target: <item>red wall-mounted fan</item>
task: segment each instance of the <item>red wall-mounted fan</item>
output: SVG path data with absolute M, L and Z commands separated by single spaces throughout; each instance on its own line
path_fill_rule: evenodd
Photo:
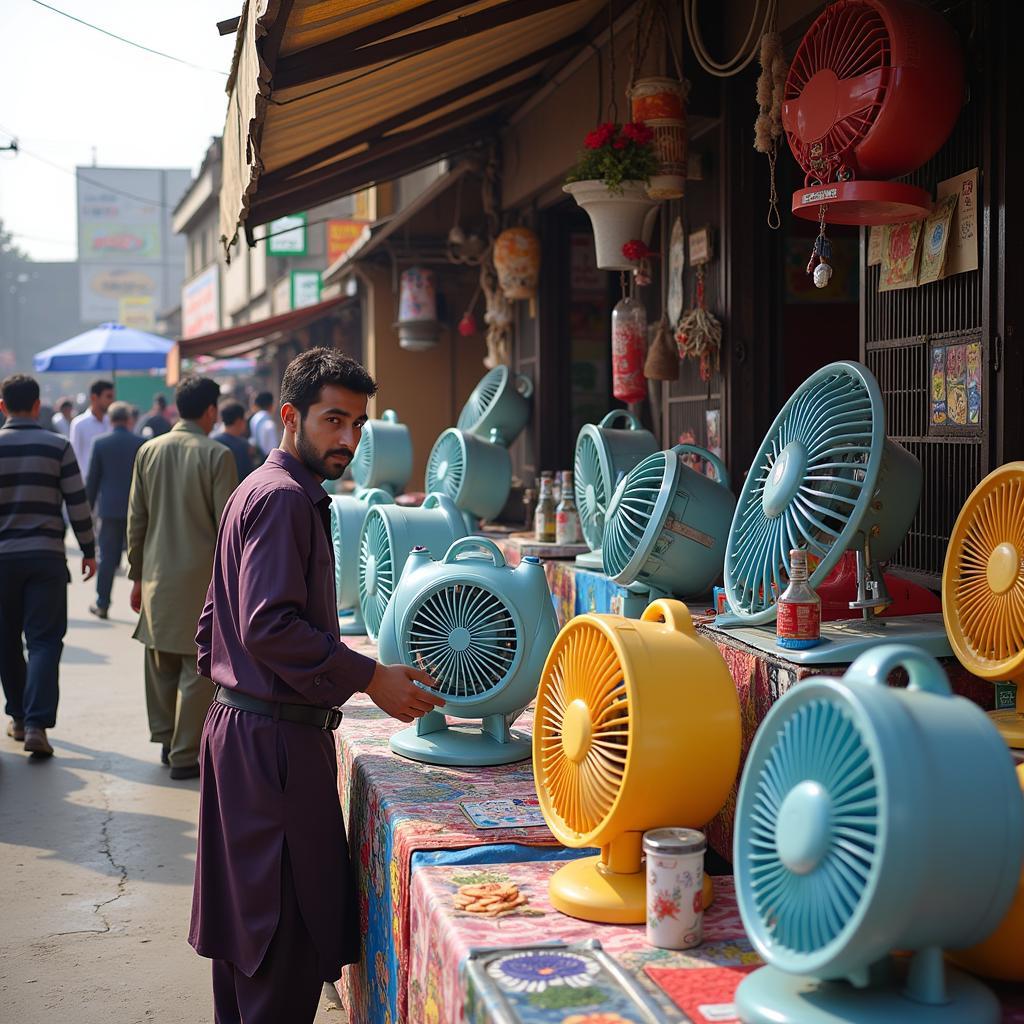
M 964 96 L 964 67 L 958 39 L 941 15 L 910 0 L 836 0 L 817 18 L 800 43 L 787 77 L 782 117 L 791 151 L 805 173 L 805 187 L 794 193 L 792 209 L 796 215 L 816 220 L 825 204 L 828 222 L 844 224 L 885 224 L 924 218 L 932 207 L 928 191 L 905 183 L 880 180 L 908 174 L 924 164 L 942 146 L 955 125 Z

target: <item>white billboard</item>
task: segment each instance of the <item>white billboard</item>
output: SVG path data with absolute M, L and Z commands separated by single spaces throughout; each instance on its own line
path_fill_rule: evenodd
M 182 289 L 182 337 L 186 339 L 201 336 L 218 330 L 220 326 L 220 289 L 219 268 L 216 262 L 187 282 Z

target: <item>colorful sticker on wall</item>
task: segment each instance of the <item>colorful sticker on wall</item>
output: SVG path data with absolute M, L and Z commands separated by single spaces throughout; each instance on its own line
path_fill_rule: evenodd
M 931 349 L 931 415 L 930 420 L 933 425 L 939 426 L 946 424 L 946 395 L 944 350 L 939 347 Z
M 946 345 L 934 345 L 931 350 L 930 375 L 930 426 L 951 430 L 975 428 L 981 425 L 983 397 L 983 371 L 981 342 Z
M 981 343 L 974 343 L 966 346 L 967 351 L 966 358 L 967 417 L 968 425 L 980 425 L 981 417 L 982 384 Z

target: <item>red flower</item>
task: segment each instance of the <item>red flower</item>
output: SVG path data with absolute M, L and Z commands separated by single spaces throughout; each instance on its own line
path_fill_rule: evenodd
M 653 139 L 653 131 L 645 124 L 641 122 L 632 122 L 624 125 L 621 130 L 621 137 L 640 145 L 645 145 L 650 143 Z
M 632 262 L 638 262 L 643 259 L 650 258 L 656 254 L 641 240 L 634 239 L 629 241 L 622 246 L 622 253 L 625 258 Z
M 599 149 L 611 142 L 616 133 L 616 126 L 612 123 L 603 123 L 586 135 L 584 143 L 586 148 L 593 150 Z

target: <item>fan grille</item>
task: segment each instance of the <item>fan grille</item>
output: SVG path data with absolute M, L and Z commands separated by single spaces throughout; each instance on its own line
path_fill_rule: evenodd
M 967 517 L 958 541 L 957 571 L 951 581 L 953 601 L 951 611 L 971 658 L 989 674 L 998 673 L 1008 660 L 1020 660 L 1024 651 L 1024 477 L 1024 471 L 1010 469 L 986 487 L 965 511 Z
M 359 562 L 359 579 L 360 593 L 366 596 L 362 609 L 368 632 L 375 637 L 379 632 L 381 623 L 394 589 L 394 560 L 390 537 L 382 516 L 371 509 L 368 513 L 360 539 Z
M 457 426 L 460 430 L 471 432 L 479 425 L 494 404 L 506 381 L 508 372 L 506 367 L 501 366 L 490 370 L 477 384 L 459 415 Z
M 603 538 L 603 560 L 606 573 L 614 578 L 622 573 L 640 546 L 653 515 L 658 498 L 663 487 L 669 458 L 677 458 L 673 453 L 658 452 L 645 459 L 630 471 L 614 495 L 608 511 Z
M 365 427 L 350 464 L 352 477 L 359 486 L 364 487 L 368 486 L 371 478 L 374 458 L 374 445 L 372 425 L 368 423 Z
M 829 7 L 814 23 L 804 37 L 792 61 L 785 85 L 785 101 L 798 104 L 815 75 L 828 71 L 841 81 L 858 79 L 891 65 L 891 42 L 885 22 L 875 5 L 856 0 L 845 0 Z M 787 128 L 787 136 L 792 152 L 805 171 L 820 181 L 833 180 L 836 170 L 851 161 L 851 154 L 873 126 L 886 97 L 887 81 L 883 74 L 874 83 L 858 82 L 856 108 L 843 111 L 819 138 L 805 137 Z M 794 119 L 796 124 L 820 124 L 817 118 Z
M 457 502 L 463 485 L 466 459 L 464 448 L 458 433 L 448 429 L 438 438 L 429 456 L 426 477 L 426 489 L 428 493 L 440 492 Z
M 339 502 L 331 500 L 331 525 L 332 541 L 335 558 L 335 576 L 336 596 L 340 598 L 343 581 L 342 579 L 343 565 L 342 526 L 341 520 L 343 515 Z
M 601 547 L 604 518 L 607 506 L 608 494 L 597 443 L 589 434 L 583 433 L 577 442 L 574 461 L 574 484 L 576 502 L 580 517 L 583 536 L 592 551 Z
M 861 903 L 877 865 L 880 823 L 878 781 L 873 757 L 849 711 L 834 701 L 818 698 L 805 703 L 784 723 L 761 764 L 748 818 L 746 847 L 740 853 L 751 896 L 762 926 L 771 941 L 795 953 L 810 954 L 820 950 L 838 936 Z M 826 841 L 813 870 L 793 870 L 780 856 L 778 823 L 786 798 L 798 787 L 809 782 L 818 783 L 827 795 L 829 809 L 825 831 Z
M 804 548 L 822 561 L 811 579 L 816 584 L 842 554 L 871 495 L 865 489 L 874 478 L 868 471 L 870 461 L 881 459 L 881 445 L 875 443 L 877 402 L 862 376 L 841 371 L 810 379 L 792 399 L 774 423 L 749 474 L 734 516 L 725 562 L 725 578 L 730 607 L 742 615 L 773 613 L 775 602 L 788 583 L 789 550 Z
M 509 676 L 519 650 L 518 631 L 510 608 L 496 593 L 482 586 L 455 582 L 433 591 L 421 602 L 410 617 L 405 642 L 413 663 L 438 681 L 437 692 L 448 700 L 477 698 L 502 686 Z
M 549 823 L 566 835 L 579 838 L 594 831 L 606 820 L 622 790 L 630 748 L 632 710 L 622 665 L 610 639 L 598 628 L 584 622 L 560 636 L 556 653 L 546 669 L 537 698 L 535 741 L 539 735 L 539 750 L 535 758 L 538 790 L 546 792 L 548 808 L 557 820 Z M 581 724 L 588 741 L 579 743 Z

